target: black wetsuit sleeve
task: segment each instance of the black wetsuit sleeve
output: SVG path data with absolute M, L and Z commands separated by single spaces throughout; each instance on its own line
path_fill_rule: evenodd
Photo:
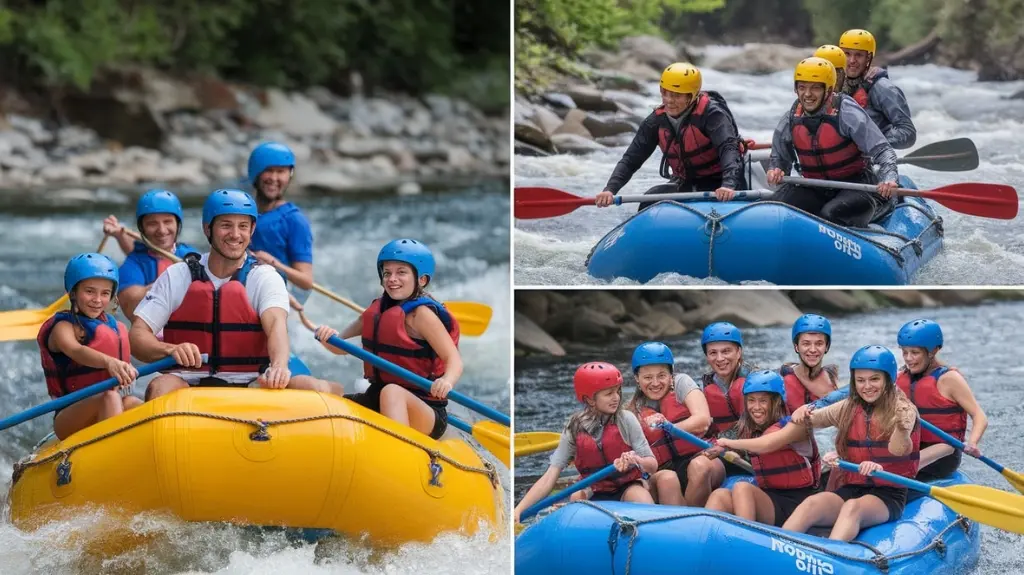
M 742 171 L 742 161 L 739 151 L 740 139 L 736 127 L 726 112 L 718 106 L 713 106 L 708 111 L 705 122 L 706 133 L 717 151 L 720 166 L 722 170 L 722 187 L 736 189 L 739 184 Z
M 633 140 L 615 167 L 604 189 L 615 194 L 627 183 L 635 172 L 640 169 L 658 146 L 658 118 L 653 112 L 642 122 Z

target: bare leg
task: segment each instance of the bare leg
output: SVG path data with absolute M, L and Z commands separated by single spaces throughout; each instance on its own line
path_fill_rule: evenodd
M 621 501 L 653 504 L 654 501 L 648 489 L 642 485 L 638 484 L 633 484 L 624 491 Z
M 720 459 L 712 459 L 702 456 L 698 456 L 693 458 L 687 468 L 688 482 L 684 496 L 687 503 L 695 507 L 704 507 L 713 489 L 719 487 L 724 481 L 726 474 L 724 465 Z
M 189 387 L 187 382 L 180 377 L 172 374 L 162 374 L 151 381 L 145 393 L 145 397 L 146 401 L 165 395 L 173 391 Z
M 844 503 L 841 497 L 831 492 L 824 492 L 810 496 L 801 503 L 783 525 L 783 529 L 804 533 L 814 526 L 827 526 L 834 525 Z
M 889 510 L 881 499 L 873 495 L 865 495 L 861 497 L 846 501 L 842 507 L 831 532 L 829 538 L 834 540 L 845 541 L 852 541 L 862 529 L 889 521 Z
M 435 413 L 427 404 L 407 390 L 396 384 L 388 384 L 383 387 L 380 396 L 380 403 L 381 413 L 387 417 L 429 435 L 435 424 Z
M 121 397 L 117 391 L 110 390 L 79 401 L 61 410 L 54 420 L 54 431 L 57 437 L 62 440 L 77 432 L 98 422 L 117 415 L 123 412 Z
M 922 470 L 926 467 L 942 458 L 952 454 L 955 451 L 953 447 L 945 444 L 935 444 L 922 449 L 921 448 L 920 455 L 919 470 Z
M 775 518 L 775 512 L 774 505 L 770 497 L 757 485 L 745 482 L 738 482 L 733 487 L 733 499 L 736 516 L 774 526 Z
M 122 407 L 124 411 L 126 411 L 139 406 L 143 404 L 143 401 L 136 397 L 131 395 L 122 398 Z
M 654 476 L 655 489 L 658 495 L 658 503 L 665 505 L 685 505 L 686 503 L 682 493 L 678 476 L 674 470 L 666 469 L 657 472 Z
M 708 510 L 718 511 L 731 514 L 734 514 L 734 500 L 732 491 L 726 488 L 718 488 L 710 495 L 705 506 Z
M 342 384 L 305 375 L 297 375 L 291 377 L 287 387 L 291 389 L 316 391 L 322 393 L 330 393 L 341 396 L 345 393 Z

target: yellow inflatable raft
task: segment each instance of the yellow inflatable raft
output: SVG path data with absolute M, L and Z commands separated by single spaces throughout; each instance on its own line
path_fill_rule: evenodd
M 412 541 L 429 541 L 444 531 L 476 532 L 482 525 L 497 532 L 504 521 L 504 495 L 495 469 L 461 439 L 437 441 L 340 397 L 308 391 L 249 389 L 197 388 L 178 391 L 85 429 L 62 442 L 50 442 L 16 465 L 10 496 L 11 521 L 21 529 L 31 530 L 50 521 L 63 519 L 78 506 L 102 505 L 130 515 L 145 511 L 168 511 L 186 521 L 216 521 L 248 525 L 330 529 L 348 535 L 368 535 L 375 543 L 396 544 Z

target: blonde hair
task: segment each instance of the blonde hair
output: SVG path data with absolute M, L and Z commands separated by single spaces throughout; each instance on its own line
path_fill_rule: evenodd
M 872 405 L 862 399 L 856 389 L 854 376 L 851 372 L 850 383 L 850 394 L 844 402 L 839 415 L 839 422 L 837 426 L 837 439 L 835 443 L 837 453 L 841 459 L 847 459 L 847 448 L 845 439 L 853 423 L 855 408 L 859 406 L 864 410 L 872 409 L 872 421 L 882 432 L 881 437 L 890 437 L 896 428 L 896 407 L 902 401 L 910 401 L 903 392 L 890 379 L 888 374 L 884 374 L 886 383 L 880 396 Z

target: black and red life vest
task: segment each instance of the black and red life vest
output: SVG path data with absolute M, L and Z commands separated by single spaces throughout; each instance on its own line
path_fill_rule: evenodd
M 100 382 L 111 377 L 106 369 L 83 366 L 62 353 L 51 352 L 49 348 L 49 337 L 57 323 L 64 321 L 81 324 L 85 331 L 83 345 L 106 355 L 126 362 L 130 361 L 130 343 L 126 326 L 107 313 L 103 313 L 96 320 L 80 314 L 76 316 L 70 311 L 60 311 L 44 322 L 37 335 L 37 343 L 40 349 L 41 361 L 48 392 L 51 398 L 56 398 Z
M 967 413 L 956 401 L 943 397 L 937 387 L 939 378 L 953 368 L 941 365 L 924 375 L 916 378 L 906 370 L 901 371 L 897 379 L 896 384 L 918 409 L 920 417 L 961 441 L 965 440 L 967 425 Z M 938 436 L 927 430 L 921 430 L 921 444 L 945 443 Z
M 814 115 L 805 115 L 799 101 L 793 104 L 791 123 L 792 139 L 801 174 L 807 178 L 834 180 L 845 180 L 859 177 L 867 171 L 868 165 L 864 158 L 864 153 L 851 138 L 842 136 L 840 132 L 839 115 L 840 96 L 836 95 L 825 102 L 825 109 Z

